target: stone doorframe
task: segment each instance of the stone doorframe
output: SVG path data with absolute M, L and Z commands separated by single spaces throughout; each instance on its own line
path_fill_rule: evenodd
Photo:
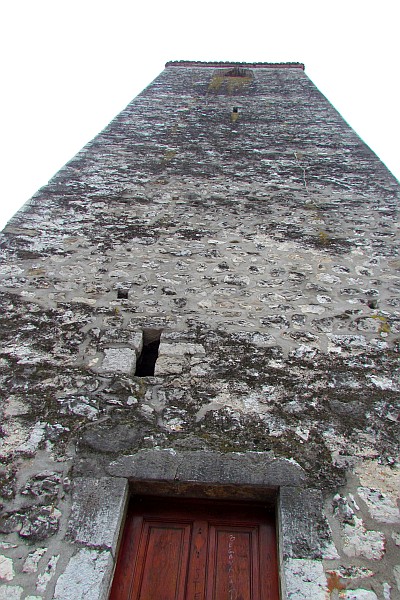
M 143 450 L 133 455 L 123 456 L 109 463 L 106 469 L 107 476 L 98 478 L 75 478 L 72 507 L 66 537 L 69 555 L 63 561 L 66 567 L 57 582 L 54 599 L 104 600 L 108 598 L 127 507 L 130 495 L 143 494 L 166 496 L 264 501 L 275 508 L 277 517 L 278 551 L 282 600 L 289 598 L 319 598 L 325 582 L 322 564 L 323 548 L 330 543 L 329 531 L 323 513 L 323 500 L 320 491 L 308 489 L 302 468 L 293 460 L 275 458 L 268 452 L 224 453 L 201 451 L 179 451 L 167 450 Z

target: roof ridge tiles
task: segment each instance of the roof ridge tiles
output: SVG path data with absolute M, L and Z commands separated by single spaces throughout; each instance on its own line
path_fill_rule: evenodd
M 303 63 L 297 62 L 282 62 L 278 63 L 260 62 L 243 62 L 221 61 L 195 61 L 179 60 L 177 61 L 168 61 L 165 65 L 165 67 L 197 67 L 226 68 L 239 66 L 253 68 L 299 68 L 303 70 L 305 67 Z

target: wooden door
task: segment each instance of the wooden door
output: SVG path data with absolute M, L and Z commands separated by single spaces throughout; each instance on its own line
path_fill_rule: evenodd
M 231 503 L 216 501 L 196 501 L 185 499 L 169 499 L 154 497 L 137 497 L 131 501 L 111 592 L 110 600 L 279 600 L 275 527 L 273 515 L 261 504 Z

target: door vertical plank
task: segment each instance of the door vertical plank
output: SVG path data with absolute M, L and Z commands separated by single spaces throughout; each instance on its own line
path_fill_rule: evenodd
M 130 508 L 127 514 L 123 536 L 121 542 L 118 558 L 109 600 L 115 600 L 128 599 L 133 578 L 136 566 L 136 559 L 138 552 L 140 533 L 142 526 L 143 519 L 140 515 L 135 515 Z
M 278 572 L 277 545 L 275 524 L 271 516 L 268 521 L 260 525 L 260 567 L 262 600 L 279 600 L 279 585 Z
M 258 554 L 257 533 L 257 527 L 242 526 L 242 527 L 223 525 L 212 525 L 210 529 L 210 559 L 209 564 L 206 600 L 260 600 L 258 580 L 255 576 L 256 562 L 254 560 Z
M 189 562 L 186 591 L 184 598 L 186 600 L 204 600 L 205 592 L 205 576 L 207 569 L 208 539 L 208 524 L 206 520 L 195 520 L 193 524 L 192 537 Z

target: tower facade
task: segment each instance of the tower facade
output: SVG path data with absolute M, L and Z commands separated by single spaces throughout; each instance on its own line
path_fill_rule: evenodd
M 281 599 L 399 599 L 400 569 L 397 550 L 400 544 L 398 433 L 400 290 L 398 243 L 399 184 L 308 79 L 301 64 L 172 62 L 116 119 L 61 170 L 11 221 L 1 235 L 1 313 L 2 441 L 0 598 L 97 600 L 109 597 L 117 557 L 126 551 L 122 537 L 128 506 L 161 506 L 204 501 L 205 508 L 241 504 L 250 512 L 264 509 L 275 526 L 274 558 L 270 564 L 261 543 L 255 562 L 278 582 Z M 233 556 L 239 538 L 237 518 L 221 545 L 221 569 L 234 578 L 220 584 L 226 592 L 208 592 L 210 558 L 205 558 L 204 581 L 192 589 L 194 598 L 238 598 L 238 568 Z M 248 599 L 278 597 L 252 573 Z M 190 558 L 182 586 L 190 584 Z M 195 545 L 194 528 L 187 544 Z M 179 598 L 190 597 L 183 586 Z

